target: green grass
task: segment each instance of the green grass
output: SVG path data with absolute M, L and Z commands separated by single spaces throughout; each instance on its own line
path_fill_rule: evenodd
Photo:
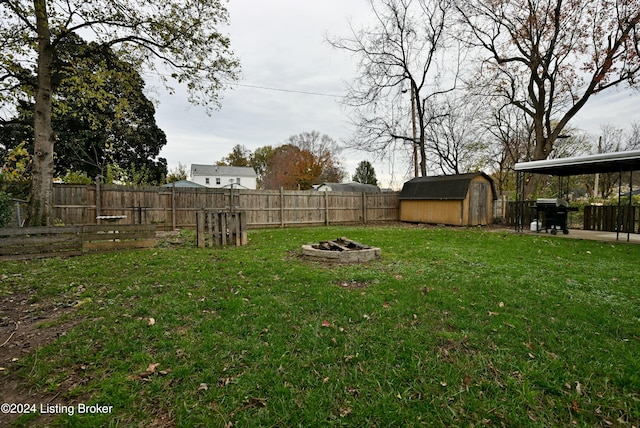
M 640 420 L 640 246 L 580 241 L 541 235 L 520 235 L 476 229 L 446 229 L 390 226 L 250 230 L 248 246 L 219 249 L 195 249 L 189 233 L 185 247 L 89 255 L 73 258 L 0 264 L 0 271 L 11 280 L 0 281 L 0 294 L 36 288 L 39 300 L 63 303 L 84 301 L 75 314 L 83 321 L 55 342 L 13 366 L 33 390 L 51 393 L 62 391 L 56 403 L 97 403 L 114 406 L 111 414 L 62 416 L 54 422 L 54 426 L 146 426 L 154 422 L 183 427 L 206 426 L 381 426 L 639 426 Z M 382 248 L 381 260 L 362 265 L 328 265 L 301 259 L 300 245 L 343 236 Z M 159 364 L 153 374 L 141 377 L 153 362 Z M 15 424 L 30 426 L 34 421 L 24 418 Z

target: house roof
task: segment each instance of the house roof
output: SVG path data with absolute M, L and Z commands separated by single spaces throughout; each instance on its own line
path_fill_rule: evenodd
M 493 181 L 489 176 L 481 172 L 464 174 L 426 177 L 417 177 L 405 183 L 400 194 L 400 199 L 409 200 L 463 200 L 467 195 L 471 181 L 478 176 L 482 176 L 489 181 L 491 185 L 492 197 L 496 200 L 496 193 Z
M 168 183 L 163 186 L 166 187 L 173 187 L 175 184 L 175 187 L 184 188 L 203 188 L 207 186 L 205 186 L 191 181 L 185 180 L 180 180 L 173 183 Z
M 255 170 L 251 167 L 220 166 L 216 165 L 211 165 L 191 164 L 191 176 L 208 176 L 212 177 L 217 176 L 240 177 L 245 177 L 256 178 L 257 176 Z
M 619 172 L 623 172 L 640 170 L 640 151 L 627 151 L 575 157 L 545 160 L 517 163 L 514 170 L 524 172 L 545 174 L 559 176 L 565 176 L 598 173 Z
M 321 191 L 325 190 L 343 192 L 359 192 L 376 193 L 380 193 L 379 187 L 374 185 L 355 182 L 348 183 L 323 183 L 315 188 Z

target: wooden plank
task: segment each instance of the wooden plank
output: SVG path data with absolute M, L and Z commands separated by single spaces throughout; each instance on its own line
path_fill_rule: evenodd
M 222 246 L 226 246 L 227 244 L 227 222 L 226 213 L 219 213 L 220 222 L 221 238 L 221 242 Z
M 89 232 L 112 231 L 124 232 L 133 230 L 134 231 L 155 231 L 156 227 L 154 224 L 104 224 L 100 225 L 88 225 L 82 226 L 83 233 Z
M 72 226 L 52 226 L 48 227 L 30 227 L 20 228 L 16 227 L 10 228 L 0 228 L 0 236 L 13 236 L 36 235 L 57 234 L 74 233 L 79 232 L 80 227 Z
M 110 241 L 88 242 L 83 242 L 83 249 L 90 250 L 107 250 L 130 249 L 149 248 L 154 247 L 156 243 L 155 238 L 150 240 L 122 241 Z

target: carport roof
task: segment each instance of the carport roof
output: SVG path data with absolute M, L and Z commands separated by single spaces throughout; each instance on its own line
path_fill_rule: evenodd
M 610 153 L 576 157 L 516 163 L 515 168 L 516 171 L 521 172 L 536 173 L 559 176 L 565 176 L 587 174 L 617 172 L 623 171 L 623 172 L 640 170 L 640 151 L 630 151 Z

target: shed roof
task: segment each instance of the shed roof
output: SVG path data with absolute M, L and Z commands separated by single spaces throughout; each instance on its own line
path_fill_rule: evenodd
M 318 190 L 323 191 L 330 190 L 328 191 L 349 192 L 357 192 L 376 193 L 380 193 L 380 188 L 374 185 L 355 182 L 348 183 L 323 183 L 316 188 Z
M 640 170 L 640 150 L 590 155 L 577 157 L 543 160 L 517 163 L 515 166 L 515 171 L 562 176 L 615 172 L 623 172 Z
M 180 188 L 205 188 L 206 186 L 187 180 L 179 180 L 177 181 L 172 183 L 168 183 L 163 186 L 166 187 L 175 187 L 173 186 Z
M 252 167 L 246 167 L 224 166 L 213 165 L 191 164 L 191 176 L 217 176 L 240 177 L 248 177 L 255 178 L 257 175 L 255 171 Z
M 463 200 L 467 195 L 471 181 L 478 176 L 482 176 L 491 183 L 492 198 L 496 200 L 496 194 L 493 181 L 489 176 L 481 172 L 464 174 L 426 177 L 417 177 L 405 183 L 400 195 L 400 199 L 409 200 Z

